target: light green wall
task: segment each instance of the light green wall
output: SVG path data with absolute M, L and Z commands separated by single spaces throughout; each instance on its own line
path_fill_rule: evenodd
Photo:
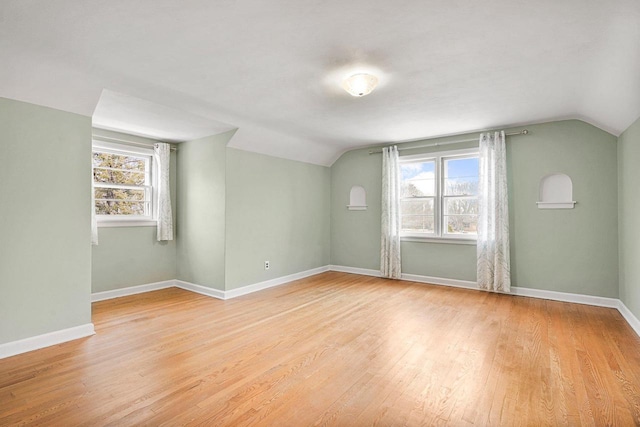
M 329 264 L 330 232 L 329 212 L 330 208 L 330 172 L 329 168 L 228 148 L 227 153 L 226 184 L 226 286 L 227 290 L 299 272 Z M 270 261 L 270 270 L 263 269 L 265 260 Z
M 620 258 L 619 262 L 620 276 L 620 299 L 636 317 L 640 319 L 640 223 L 639 219 L 640 205 L 640 193 L 638 189 L 640 185 L 640 118 L 619 137 L 618 144 L 619 209 L 619 250 Z
M 511 226 L 514 231 L 512 241 L 512 279 L 516 286 L 608 297 L 618 297 L 617 204 L 617 140 L 614 136 L 583 122 L 573 120 L 530 126 L 531 135 L 514 139 L 508 146 L 509 179 Z M 577 203 L 574 210 L 538 210 L 535 205 L 538 195 L 540 178 L 557 171 L 570 176 L 573 182 L 573 198 Z
M 91 118 L 17 101 L 0 98 L 0 215 L 0 234 L 2 242 L 0 246 L 0 344 L 80 325 L 91 323 L 90 192 Z
M 176 240 L 165 242 L 158 242 L 156 236 L 156 226 L 146 227 L 99 227 L 99 246 L 92 246 L 92 292 L 98 292 L 175 279 L 177 274 L 176 259 Z M 152 144 L 158 141 L 140 137 L 102 130 L 94 129 L 94 134 L 136 142 L 142 142 Z M 175 225 L 176 219 L 176 153 L 172 151 L 170 168 L 171 178 L 171 189 L 172 211 Z
M 368 155 L 368 150 L 361 150 L 345 152 L 331 167 L 331 227 L 330 252 L 332 264 L 378 270 L 380 265 L 381 209 L 381 155 Z M 350 188 L 355 185 L 360 185 L 365 189 L 366 193 L 368 209 L 361 211 L 348 211 Z
M 515 286 L 611 297 L 618 296 L 616 137 L 581 121 L 571 120 L 527 126 L 531 135 L 510 138 L 507 147 L 510 191 L 512 279 Z M 331 264 L 373 269 L 379 269 L 380 225 L 381 155 L 370 155 L 366 149 L 347 152 L 332 166 Z M 475 281 L 475 246 L 432 243 L 402 242 L 403 273 Z M 554 172 L 566 173 L 573 179 L 574 197 L 578 202 L 574 210 L 539 210 L 536 206 L 540 178 Z M 351 185 L 361 185 L 366 189 L 369 208 L 366 212 L 346 210 Z M 468 144 L 447 145 L 446 149 L 465 148 Z M 410 150 L 401 154 L 414 154 L 425 150 Z M 478 136 L 473 134 L 456 138 L 463 139 Z M 422 142 L 403 145 L 412 147 Z M 447 138 L 428 142 L 451 140 Z
M 419 242 L 402 242 L 401 246 L 402 250 L 402 266 L 404 273 L 415 274 L 426 276 L 442 278 L 449 278 L 461 280 L 476 281 L 476 245 L 442 244 L 431 244 Z
M 112 227 L 99 229 L 99 245 L 92 248 L 92 292 L 99 292 L 174 279 L 176 278 L 176 247 L 175 242 L 158 242 L 156 238 L 156 227 L 146 226 L 142 227 Z
M 225 194 L 226 144 L 236 131 L 231 131 L 226 133 L 179 144 L 177 167 L 177 223 L 176 230 L 177 252 L 177 278 L 198 285 L 224 290 L 225 282 Z

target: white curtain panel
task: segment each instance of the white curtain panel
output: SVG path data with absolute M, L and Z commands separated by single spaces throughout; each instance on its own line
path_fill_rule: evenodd
M 91 243 L 94 247 L 98 245 L 98 229 L 96 216 L 95 199 L 95 193 L 93 172 L 93 168 L 92 166 L 91 185 Z
M 397 147 L 383 147 L 382 160 L 382 189 L 381 246 L 381 275 L 386 278 L 397 279 L 401 279 L 401 258 L 400 235 L 400 174 L 399 157 Z
M 479 207 L 477 253 L 477 279 L 479 288 L 492 291 L 509 292 L 511 284 L 510 275 L 509 228 L 505 134 L 503 131 L 492 134 L 481 134 L 479 142 Z
M 157 193 L 158 197 L 157 206 L 157 212 L 158 216 L 157 223 L 157 241 L 166 241 L 173 240 L 173 227 L 170 192 L 170 145 L 165 143 L 158 143 L 154 145 L 155 160 L 158 162 L 158 169 L 159 175 L 157 183 Z

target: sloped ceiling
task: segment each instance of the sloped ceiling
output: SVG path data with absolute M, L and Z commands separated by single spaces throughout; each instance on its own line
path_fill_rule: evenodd
M 201 138 L 222 133 L 234 129 L 232 125 L 201 117 L 177 109 L 104 89 L 92 116 L 92 125 L 96 128 L 117 131 L 124 131 L 130 134 L 177 143 Z
M 82 0 L 35 1 L 25 0 L 2 0 L 0 8 L 0 96 L 39 104 L 91 116 L 104 89 L 162 105 L 226 126 L 239 128 L 229 146 L 328 166 L 345 150 L 371 144 L 419 139 L 512 125 L 570 118 L 582 119 L 617 135 L 640 116 L 640 0 L 543 0 L 539 1 L 501 0 L 486 2 L 417 0 L 375 1 L 307 1 L 153 0 L 89 2 Z M 353 98 L 340 89 L 341 78 L 361 70 L 375 70 L 381 81 L 379 88 L 367 97 Z

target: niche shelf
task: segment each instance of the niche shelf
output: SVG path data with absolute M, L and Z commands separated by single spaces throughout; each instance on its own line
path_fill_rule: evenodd
M 541 179 L 539 189 L 539 200 L 537 203 L 538 209 L 573 209 L 576 203 L 573 199 L 572 190 L 572 180 L 568 175 L 560 173 L 555 173 L 546 176 Z
M 350 210 L 367 210 L 366 199 L 366 192 L 363 187 L 358 185 L 353 185 L 350 191 L 349 205 L 346 206 Z

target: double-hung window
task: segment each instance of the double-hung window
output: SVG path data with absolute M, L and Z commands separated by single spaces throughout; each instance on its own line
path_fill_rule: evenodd
M 99 225 L 155 225 L 154 218 L 154 175 L 152 171 L 153 155 L 153 149 L 141 148 L 117 144 L 94 141 L 93 148 L 93 182 L 96 217 Z
M 400 157 L 401 167 L 401 219 L 402 237 L 409 239 L 449 239 L 474 241 L 477 237 L 478 199 L 478 149 L 471 149 L 406 156 Z

